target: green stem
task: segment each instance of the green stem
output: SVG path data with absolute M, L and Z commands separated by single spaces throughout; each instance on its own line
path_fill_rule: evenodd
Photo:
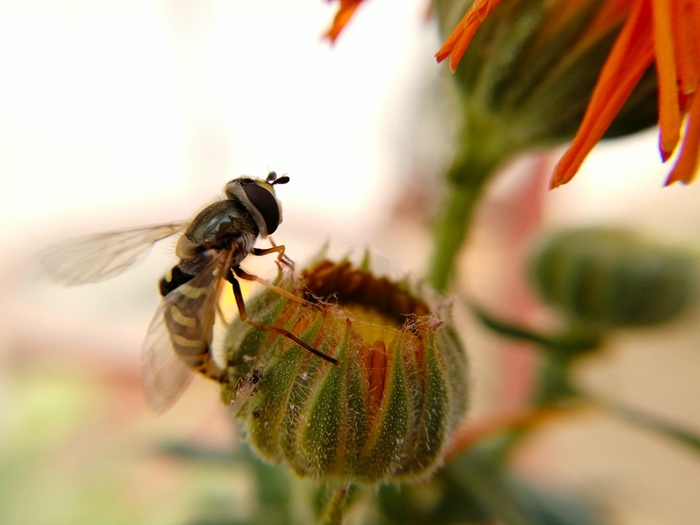
M 586 399 L 624 420 L 641 428 L 655 432 L 689 448 L 696 453 L 700 453 L 700 436 L 692 431 L 665 420 L 658 418 L 651 414 L 588 394 L 582 394 Z
M 543 334 L 524 326 L 518 325 L 494 316 L 474 303 L 467 303 L 467 306 L 481 323 L 490 330 L 505 337 L 520 341 L 531 343 L 547 353 L 568 354 L 580 355 L 595 350 L 601 346 L 603 335 L 600 331 L 586 326 L 572 325 L 562 332 L 555 334 Z
M 316 525 L 341 525 L 349 506 L 352 494 L 355 487 L 351 484 L 347 484 L 346 486 L 334 489 L 328 500 L 325 503 L 320 516 Z
M 543 361 L 540 365 L 539 375 L 538 375 L 531 400 L 532 405 L 541 407 L 550 406 L 555 406 L 563 402 L 567 402 L 577 397 L 576 391 L 571 384 L 569 375 L 573 359 L 570 354 L 548 352 L 543 354 Z
M 450 169 L 447 175 L 448 186 L 441 216 L 438 220 L 434 238 L 434 250 L 428 276 L 429 283 L 438 291 L 443 292 L 447 289 L 460 250 L 466 239 L 473 220 L 474 212 L 487 182 L 497 166 L 499 161 L 488 159 L 486 155 L 473 149 L 463 152 Z

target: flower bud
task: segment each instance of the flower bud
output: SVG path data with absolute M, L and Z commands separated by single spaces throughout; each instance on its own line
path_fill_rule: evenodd
M 452 54 L 457 91 L 462 99 L 463 133 L 460 148 L 477 157 L 481 164 L 486 160 L 501 162 L 520 152 L 559 144 L 571 139 L 579 128 L 597 81 L 629 7 L 615 9 L 597 0 L 504 0 L 500 2 L 436 0 L 435 7 L 441 30 L 446 35 L 463 24 L 459 19 L 472 7 L 479 5 L 475 18 L 463 32 L 472 37 L 455 36 L 454 48 L 447 45 L 436 55 L 441 60 Z M 658 94 L 654 67 L 644 73 L 625 103 L 615 107 L 617 115 L 605 133 L 608 138 L 631 134 L 654 125 L 658 117 Z
M 501 166 L 518 154 L 560 144 L 576 136 L 585 116 L 589 114 L 589 103 L 614 42 L 632 2 L 603 2 L 597 0 L 434 0 L 436 17 L 444 34 L 454 31 L 437 54 L 439 61 L 449 57 L 453 68 L 460 62 L 453 75 L 455 99 L 459 103 L 453 112 L 460 129 L 456 141 L 455 157 L 447 173 L 448 186 L 437 229 L 429 282 L 439 290 L 445 289 L 483 191 Z M 583 144 L 577 143 L 569 150 L 579 161 L 601 136 L 612 137 L 627 135 L 653 125 L 658 118 L 656 75 L 653 67 L 640 66 L 639 77 L 632 83 L 612 80 L 615 88 L 622 84 L 630 88 L 625 97 L 616 96 L 601 113 L 600 120 L 594 117 Z M 574 174 L 578 165 L 567 160 L 561 167 L 564 173 L 553 176 L 552 185 L 562 184 Z
M 308 301 L 296 301 L 269 289 L 247 302 L 247 316 L 269 326 L 287 329 L 313 348 L 339 361 L 336 365 L 309 352 L 286 337 L 235 321 L 230 328 L 225 346 L 229 383 L 222 388 L 223 401 L 237 408 L 236 416 L 243 421 L 250 443 L 266 460 L 289 465 L 299 476 L 367 483 L 420 478 L 429 475 L 440 463 L 445 443 L 467 408 L 466 357 L 448 317 L 446 305 L 438 306 L 416 294 L 406 281 L 397 283 L 383 277 L 375 277 L 367 267 L 356 267 L 347 260 L 337 263 L 323 259 L 296 276 L 284 266 L 276 285 Z
M 630 232 L 594 227 L 561 231 L 545 236 L 535 247 L 530 263 L 530 273 L 533 284 L 545 301 L 560 308 L 572 318 L 599 328 L 608 328 L 651 325 L 671 320 L 687 309 L 697 294 L 697 276 L 696 259 L 688 253 L 645 240 Z

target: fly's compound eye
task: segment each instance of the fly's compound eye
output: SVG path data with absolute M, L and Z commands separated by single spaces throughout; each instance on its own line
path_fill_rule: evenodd
M 253 208 L 253 212 L 263 220 L 266 232 L 266 236 L 275 232 L 281 222 L 281 210 L 278 201 L 271 191 L 260 185 L 255 184 L 247 184 L 242 186 L 242 190 Z

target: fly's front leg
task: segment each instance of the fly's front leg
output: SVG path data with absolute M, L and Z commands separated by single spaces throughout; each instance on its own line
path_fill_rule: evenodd
M 277 260 L 278 264 L 284 264 L 293 269 L 294 267 L 294 261 L 285 254 L 285 245 L 277 245 L 271 237 L 268 237 L 269 242 L 271 243 L 272 247 L 266 249 L 254 248 L 252 253 L 257 256 L 261 256 L 266 255 L 272 253 L 278 253 Z
M 247 273 L 241 267 L 234 267 L 232 269 L 236 276 L 242 279 L 258 283 L 262 285 L 270 290 L 298 303 L 316 307 L 317 305 L 306 300 L 301 297 L 295 295 L 290 292 L 267 281 L 255 275 Z M 231 282 L 235 281 L 235 277 L 231 276 L 231 279 L 227 279 Z
M 232 285 L 235 299 L 241 320 L 250 325 L 263 330 L 285 337 L 306 350 L 326 361 L 336 366 L 340 365 L 338 360 L 312 347 L 300 339 L 289 331 L 285 329 L 267 325 L 253 320 L 249 318 L 246 311 L 241 289 L 240 284 L 235 277 L 238 276 L 244 279 L 243 275 L 251 277 L 258 282 L 264 282 L 255 276 L 247 274 L 238 268 L 232 268 L 236 276 L 231 273 L 227 274 L 227 279 Z M 288 292 L 275 287 L 273 288 L 284 292 L 283 295 L 287 296 Z M 300 299 L 290 294 L 290 298 Z

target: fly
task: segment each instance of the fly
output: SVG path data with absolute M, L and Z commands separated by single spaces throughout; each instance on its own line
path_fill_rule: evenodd
M 243 177 L 231 180 L 224 187 L 225 198 L 206 207 L 189 223 L 179 222 L 101 234 L 71 242 L 49 253 L 42 262 L 49 275 L 55 280 L 64 284 L 73 285 L 102 281 L 122 273 L 141 262 L 156 242 L 181 232 L 175 251 L 179 261 L 161 280 L 159 287 L 162 300 L 150 324 L 143 346 L 143 382 L 149 404 L 158 411 L 165 410 L 177 400 L 189 383 L 193 371 L 220 383 L 228 382 L 225 370 L 213 359 L 211 347 L 220 294 L 226 284 L 231 284 L 240 318 L 250 325 L 284 337 L 331 364 L 339 365 L 336 359 L 312 347 L 287 330 L 257 322 L 248 317 L 238 279 L 255 281 L 297 301 L 302 299 L 243 270 L 240 265 L 248 255 L 262 256 L 276 252 L 278 261 L 286 262 L 284 245 L 275 245 L 266 249 L 255 248 L 256 241 L 275 232 L 282 221 L 282 207 L 275 193 L 275 185 L 289 183 L 289 177 L 270 172 L 266 179 Z

